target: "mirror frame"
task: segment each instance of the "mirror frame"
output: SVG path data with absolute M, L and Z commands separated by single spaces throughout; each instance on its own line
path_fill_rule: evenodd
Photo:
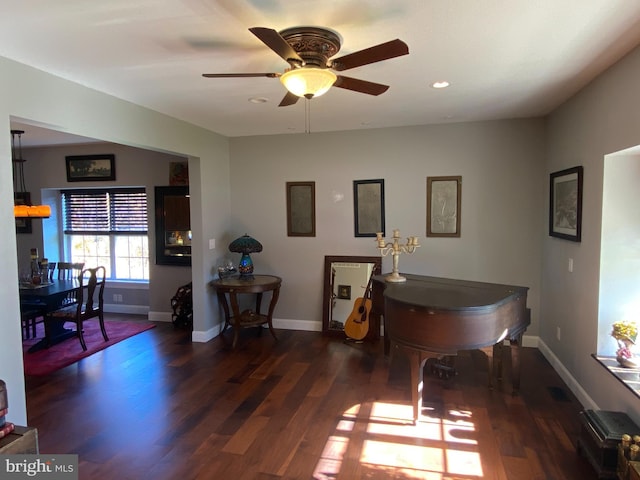
M 156 186 L 154 191 L 155 195 L 155 225 L 156 265 L 167 265 L 192 266 L 191 254 L 185 255 L 168 255 L 164 253 L 165 249 L 165 197 L 170 196 L 189 196 L 189 186 Z M 188 251 L 191 252 L 191 246 Z
M 381 275 L 381 266 L 382 260 L 380 256 L 325 256 L 324 265 L 323 307 L 322 328 L 323 335 L 345 337 L 344 330 L 329 329 L 329 317 L 330 311 L 329 306 L 332 298 L 331 283 L 331 267 L 333 263 L 374 263 L 372 275 Z M 371 333 L 370 331 L 367 338 Z

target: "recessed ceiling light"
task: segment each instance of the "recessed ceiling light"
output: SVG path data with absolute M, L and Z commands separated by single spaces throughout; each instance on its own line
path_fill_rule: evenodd
M 450 83 L 446 81 L 438 81 L 431 84 L 431 87 L 438 89 L 440 89 L 445 88 L 450 86 Z
M 268 99 L 263 97 L 251 97 L 250 99 L 249 97 L 249 102 L 256 104 L 268 103 Z

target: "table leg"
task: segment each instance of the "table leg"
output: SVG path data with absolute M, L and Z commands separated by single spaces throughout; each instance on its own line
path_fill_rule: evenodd
M 222 306 L 225 318 L 225 323 L 224 325 L 221 333 L 225 333 L 224 332 L 230 325 L 230 313 L 228 304 L 226 298 L 225 294 L 222 292 L 218 291 L 217 294 L 218 299 L 218 303 Z
M 231 305 L 232 316 L 234 335 L 232 344 L 232 348 L 235 349 L 239 338 L 239 334 L 241 327 L 241 316 L 238 302 L 236 293 L 232 291 L 233 292 L 229 292 L 229 298 Z
M 279 292 L 280 286 L 273 290 L 272 295 L 271 301 L 269 305 L 269 308 L 267 316 L 268 321 L 268 325 L 270 332 L 275 340 L 278 340 L 274 330 L 272 322 L 273 313 L 279 296 Z
M 27 352 L 31 353 L 45 349 L 46 349 L 69 338 L 75 337 L 77 334 L 76 330 L 70 329 L 64 327 L 64 321 L 54 319 L 45 315 L 44 319 L 45 337 L 29 348 Z

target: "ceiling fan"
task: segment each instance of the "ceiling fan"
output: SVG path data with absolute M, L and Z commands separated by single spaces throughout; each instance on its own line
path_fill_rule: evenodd
M 305 26 L 285 29 L 279 32 L 273 29 L 262 27 L 249 28 L 249 31 L 288 63 L 290 67 L 283 73 L 206 73 L 202 76 L 209 78 L 229 78 L 258 77 L 279 78 L 287 89 L 287 93 L 278 106 L 294 105 L 301 96 L 308 99 L 323 95 L 332 86 L 376 96 L 388 90 L 390 86 L 335 74 L 332 69 L 338 72 L 408 54 L 408 47 L 403 41 L 396 39 L 334 59 L 331 58 L 337 54 L 341 46 L 340 36 L 335 32 L 326 28 Z

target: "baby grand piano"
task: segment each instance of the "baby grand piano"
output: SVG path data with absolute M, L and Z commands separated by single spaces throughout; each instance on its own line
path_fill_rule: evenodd
M 482 349 L 486 352 L 489 362 L 489 386 L 492 386 L 493 362 L 493 350 L 497 351 L 504 340 L 509 340 L 512 359 L 513 390 L 516 394 L 519 388 L 520 373 L 519 350 L 523 334 L 530 323 L 530 313 L 526 306 L 528 288 L 524 287 L 405 274 L 407 281 L 402 283 L 387 283 L 382 275 L 374 276 L 372 291 L 371 327 L 375 331 L 381 315 L 384 315 L 385 354 L 389 353 L 390 349 L 402 351 L 409 356 L 411 368 L 411 384 L 414 422 L 418 421 L 422 402 L 422 372 L 427 359 L 456 355 L 458 351 Z

